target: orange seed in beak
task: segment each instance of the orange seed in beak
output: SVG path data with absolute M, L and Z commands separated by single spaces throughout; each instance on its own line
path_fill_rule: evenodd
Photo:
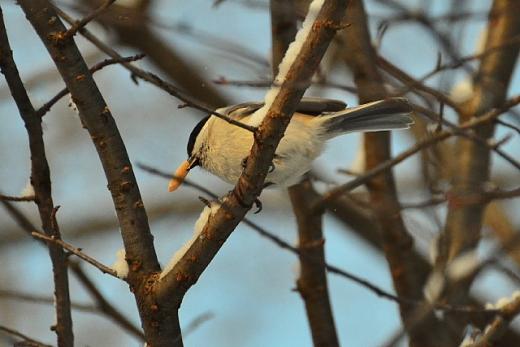
M 168 187 L 168 191 L 171 192 L 175 191 L 182 183 L 187 175 L 190 168 L 190 164 L 189 161 L 184 161 L 177 169 L 174 174 L 174 176 L 170 181 Z

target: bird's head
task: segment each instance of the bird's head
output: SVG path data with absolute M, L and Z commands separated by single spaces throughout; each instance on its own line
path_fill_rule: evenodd
M 203 141 L 200 137 L 205 133 L 201 132 L 201 131 L 208 120 L 209 116 L 201 120 L 193 129 L 190 134 L 189 139 L 187 145 L 187 149 L 188 159 L 186 160 L 178 167 L 169 183 L 168 187 L 168 191 L 171 192 L 175 191 L 182 183 L 190 170 L 196 166 L 200 165 L 200 149 L 202 146 Z

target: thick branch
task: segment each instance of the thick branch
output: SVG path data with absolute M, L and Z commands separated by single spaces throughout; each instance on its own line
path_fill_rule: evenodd
M 148 295 L 146 278 L 161 269 L 153 245 L 153 237 L 150 232 L 148 221 L 139 190 L 125 146 L 111 113 L 94 81 L 90 72 L 72 38 L 63 40 L 61 38 L 66 29 L 51 4 L 45 0 L 21 0 L 19 3 L 53 59 L 78 109 L 81 120 L 91 136 L 103 166 L 118 218 L 130 271 L 127 278 L 136 298 L 142 322 L 148 342 L 153 345 L 161 332 L 154 322 L 158 320 L 153 309 L 153 299 Z M 172 311 L 168 317 L 160 320 L 169 326 L 173 333 L 178 335 L 180 330 L 176 313 Z
M 482 119 L 489 110 L 503 105 L 505 100 L 512 72 L 518 57 L 519 44 L 499 50 L 483 57 L 476 79 L 474 88 L 475 92 L 472 98 L 464 108 L 465 112 L 459 115 L 461 123 L 471 119 Z M 439 242 L 439 255 L 436 266 L 443 267 L 450 261 L 463 252 L 475 247 L 479 241 L 484 210 L 486 205 L 486 201 L 475 201 L 474 203 L 461 206 L 449 203 L 446 227 Z M 457 142 L 457 156 L 459 160 L 457 171 L 454 175 L 452 193 L 456 196 L 463 196 L 482 189 L 489 179 L 490 165 L 490 149 L 481 144 L 461 137 Z M 520 34 L 520 20 L 517 15 L 520 11 L 520 3 L 515 1 L 495 0 L 493 4 L 489 21 L 486 48 L 498 46 Z M 457 302 L 468 294 L 469 282 L 452 289 L 449 302 Z M 492 138 L 494 129 L 494 123 L 487 123 L 475 128 L 476 135 L 485 139 Z
M 325 267 L 321 264 L 325 264 L 324 242 L 322 224 L 322 215 L 313 213 L 311 209 L 314 194 L 310 180 L 305 180 L 304 182 L 290 188 L 289 191 L 293 208 L 298 224 L 298 245 L 300 260 L 300 275 L 297 281 L 297 289 L 304 301 L 313 339 L 314 346 L 340 346 L 335 328 L 331 305 L 328 293 L 328 287 Z
M 400 214 L 400 209 L 394 177 L 391 170 L 387 170 L 382 174 L 378 175 L 367 182 L 370 198 L 380 225 L 384 252 L 390 268 L 394 286 L 398 296 L 418 299 L 423 297 L 423 285 L 428 274 L 421 272 L 414 260 L 413 239 L 406 229 Z M 345 33 L 346 49 L 346 61 L 352 70 L 358 90 L 360 103 L 364 103 L 385 98 L 387 96 L 382 79 L 377 69 L 376 54 L 372 45 L 362 0 L 353 0 L 348 17 L 348 21 L 351 26 Z M 415 308 L 409 305 L 400 304 L 400 312 L 404 325 L 410 337 L 410 346 L 434 346 L 447 344 L 451 339 L 432 312 L 419 323 L 412 327 L 411 314 Z M 391 155 L 390 132 L 380 132 L 364 134 L 364 147 L 366 159 L 366 169 L 370 170 L 390 159 Z
M 305 181 L 290 188 L 289 193 L 294 211 L 298 224 L 298 231 L 300 258 L 300 275 L 297 281 L 297 288 L 304 302 L 313 340 L 314 346 L 340 346 L 336 331 L 329 297 L 326 272 L 325 267 L 320 264 L 325 264 L 324 242 L 322 226 L 322 213 L 311 213 L 313 189 L 310 179 Z M 290 44 L 294 40 L 297 30 L 297 23 L 296 6 L 294 0 L 270 0 L 272 47 L 272 66 L 273 76 L 278 75 L 278 68 Z
M 56 211 L 52 197 L 50 171 L 46 157 L 41 120 L 37 115 L 23 84 L 14 61 L 9 43 L 1 9 L 0 10 L 0 66 L 27 130 L 31 155 L 31 182 L 35 192 L 35 201 L 37 205 L 44 232 L 49 236 L 59 239 L 60 233 L 55 215 Z M 73 335 L 66 256 L 62 248 L 55 245 L 49 245 L 49 252 L 52 263 L 55 289 L 57 322 L 55 329 L 58 339 L 58 346 L 73 346 L 74 340 Z
M 325 2 L 315 21 L 309 34 L 282 84 L 281 88 L 261 125 L 255 134 L 255 141 L 245 169 L 234 190 L 223 199 L 221 207 L 211 215 L 201 234 L 205 237 L 199 237 L 187 251 L 185 255 L 162 280 L 157 286 L 157 294 L 164 305 L 180 305 L 185 292 L 193 285 L 208 265 L 232 231 L 242 219 L 260 193 L 276 148 L 292 115 L 323 55 L 338 28 L 347 5 L 347 1 L 335 0 L 330 0 Z

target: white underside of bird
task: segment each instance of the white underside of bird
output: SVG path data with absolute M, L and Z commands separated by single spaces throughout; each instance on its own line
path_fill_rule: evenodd
M 271 169 L 266 178 L 265 183 L 287 187 L 298 183 L 303 175 L 309 171 L 313 162 L 323 151 L 326 141 L 337 136 L 356 131 L 379 131 L 409 128 L 413 121 L 410 116 L 411 108 L 405 98 L 391 98 L 349 108 L 341 101 L 317 98 L 303 98 L 292 118 L 275 152 Z M 193 143 L 188 148 L 190 159 L 181 165 L 170 184 L 170 191 L 175 190 L 189 170 L 195 163 L 229 183 L 235 184 L 243 171 L 245 161 L 248 157 L 254 141 L 253 133 L 214 116 L 210 117 L 192 131 Z M 263 105 L 259 103 L 245 103 L 220 109 L 216 111 L 248 125 L 254 113 Z
M 265 182 L 283 186 L 289 186 L 295 184 L 301 176 L 310 170 L 312 162 L 323 150 L 326 138 L 317 123 L 317 118 L 305 116 L 295 112 L 277 148 L 272 162 L 273 166 L 266 178 Z M 236 183 L 243 169 L 244 160 L 248 157 L 254 140 L 253 135 L 250 131 L 235 126 L 217 117 L 211 117 L 201 132 L 206 132 L 207 138 L 202 145 L 206 146 L 206 153 L 200 157 L 202 167 L 226 181 L 232 184 Z M 251 116 L 240 119 L 246 124 Z M 298 138 L 297 142 L 288 141 L 291 138 Z M 240 146 L 233 145 L 240 142 Z M 196 141 L 195 148 L 198 145 Z

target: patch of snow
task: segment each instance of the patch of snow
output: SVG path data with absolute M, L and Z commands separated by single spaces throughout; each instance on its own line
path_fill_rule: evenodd
M 194 232 L 192 238 L 185 243 L 181 248 L 176 251 L 166 266 L 163 270 L 160 275 L 160 279 L 164 278 L 175 266 L 181 258 L 185 255 L 188 250 L 198 238 L 204 238 L 202 232 L 211 215 L 215 214 L 219 207 L 220 207 L 220 203 L 211 202 L 211 207 L 206 206 L 202 211 L 194 226 Z
M 446 269 L 448 278 L 455 281 L 462 279 L 470 274 L 476 270 L 480 266 L 480 262 L 477 253 L 474 251 L 469 251 L 460 255 L 451 262 Z
M 511 296 L 512 297 L 503 297 L 498 300 L 495 304 L 490 303 L 486 303 L 485 308 L 488 309 L 493 309 L 500 310 L 514 301 L 519 299 L 520 297 L 520 290 L 516 290 L 518 291 L 513 292 Z
M 466 77 L 455 84 L 452 88 L 450 92 L 450 97 L 457 103 L 461 103 L 465 102 L 469 100 L 473 94 L 473 82 L 471 77 Z
M 352 173 L 357 174 L 363 174 L 366 170 L 366 156 L 364 142 L 364 137 L 360 136 L 360 143 L 358 144 L 358 148 L 356 152 L 355 157 L 351 165 L 350 170 Z
M 435 303 L 443 291 L 445 284 L 445 279 L 442 273 L 438 271 L 434 271 L 429 277 L 423 289 L 424 294 L 426 299 L 431 303 Z
M 116 273 L 117 277 L 121 278 L 122 279 L 126 278 L 128 276 L 129 270 L 128 264 L 126 260 L 126 254 L 125 249 L 122 248 L 116 252 L 116 260 L 112 266 L 112 268 Z
M 304 44 L 323 5 L 324 0 L 313 0 L 309 7 L 307 15 L 302 25 L 302 27 L 297 33 L 294 41 L 289 46 L 278 68 L 278 73 L 273 83 L 273 87 L 267 92 L 264 101 L 264 106 L 254 113 L 251 118 L 250 124 L 257 127 L 263 120 L 267 112 L 272 105 L 280 90 L 280 86 L 285 80 L 290 69 L 300 52 Z
M 22 189 L 21 194 L 22 197 L 34 196 L 35 194 L 34 188 L 31 182 L 30 178 L 29 178 L 24 188 Z

